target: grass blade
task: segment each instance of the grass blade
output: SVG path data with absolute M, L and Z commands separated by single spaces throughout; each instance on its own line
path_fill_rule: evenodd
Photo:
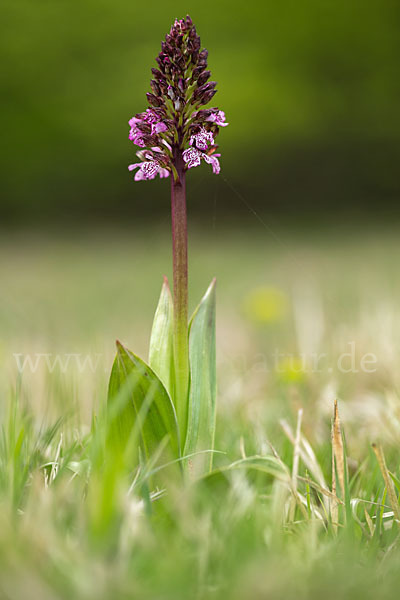
M 397 496 L 395 490 L 394 484 L 392 479 L 387 468 L 384 453 L 382 447 L 372 443 L 372 447 L 375 454 L 382 474 L 389 499 L 394 515 L 396 521 L 399 527 L 400 525 L 400 510 Z

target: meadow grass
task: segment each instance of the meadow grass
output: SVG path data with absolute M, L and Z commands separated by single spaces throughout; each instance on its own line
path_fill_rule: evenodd
M 399 448 L 400 430 L 398 353 L 400 334 L 400 286 L 397 275 L 398 238 L 395 231 L 347 228 L 318 231 L 275 228 L 276 237 L 260 227 L 194 230 L 190 250 L 191 296 L 198 299 L 213 274 L 218 278 L 218 415 L 213 476 L 184 482 L 174 465 L 164 466 L 158 457 L 136 469 L 127 456 L 105 451 L 107 382 L 115 349 L 114 340 L 119 337 L 146 358 L 152 317 L 164 273 L 169 274 L 169 237 L 157 230 L 143 229 L 89 232 L 4 235 L 1 242 L 0 359 L 1 426 L 0 449 L 0 599 L 212 598 L 392 598 L 399 584 Z M 15 354 L 36 358 L 44 354 L 34 369 L 27 367 L 20 374 Z M 377 362 L 360 363 L 372 353 Z

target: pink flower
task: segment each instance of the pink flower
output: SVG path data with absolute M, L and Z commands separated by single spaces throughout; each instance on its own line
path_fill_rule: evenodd
M 135 128 L 132 128 L 129 133 L 129 139 L 134 142 L 134 144 L 138 145 L 140 147 L 146 147 L 146 142 L 144 138 L 144 134 L 139 130 Z
M 205 128 L 202 128 L 199 133 L 192 135 L 189 142 L 192 147 L 195 143 L 196 148 L 200 150 L 207 151 L 209 142 L 211 146 L 214 145 L 214 140 L 212 132 L 207 131 Z
M 149 124 L 153 124 L 159 122 L 160 118 L 158 114 L 153 111 L 153 109 L 149 108 L 144 111 L 146 112 L 141 113 L 142 122 L 143 121 Z
M 132 128 L 136 127 L 136 124 L 142 121 L 140 119 L 136 117 L 132 117 L 128 122 L 130 127 Z
M 193 147 L 191 147 L 183 152 L 183 159 L 186 164 L 187 164 L 189 169 L 195 167 L 199 166 L 201 162 L 202 154 L 200 151 Z
M 219 174 L 220 172 L 220 165 L 219 161 L 217 157 L 219 157 L 222 155 L 218 154 L 213 154 L 211 155 L 203 154 L 202 158 L 207 162 L 207 163 L 212 165 L 212 169 L 214 174 Z
M 229 125 L 229 123 L 225 122 L 225 115 L 224 111 L 219 110 L 215 113 L 212 113 L 206 120 L 207 122 L 211 122 L 216 124 L 217 126 L 224 127 Z
M 148 146 L 148 137 L 167 131 L 168 127 L 162 120 L 159 114 L 158 114 L 153 110 L 149 108 L 145 112 L 141 113 L 136 117 L 134 117 L 129 120 L 129 124 L 131 128 L 129 134 L 129 139 L 140 147 L 144 147 Z M 142 130 L 138 126 L 138 124 L 144 125 L 144 131 L 149 131 L 145 135 Z
M 161 133 L 167 131 L 168 127 L 167 126 L 164 122 L 160 121 L 160 122 L 151 125 L 151 132 L 152 134 L 156 134 Z
M 160 178 L 169 177 L 169 171 L 165 168 L 161 167 L 159 163 L 153 160 L 132 164 L 127 167 L 130 172 L 136 168 L 139 168 L 134 177 L 135 181 L 148 180 L 154 179 L 158 172 Z
M 207 163 L 212 165 L 213 173 L 218 175 L 220 172 L 220 164 L 218 158 L 220 154 L 209 155 L 205 153 L 198 150 L 197 148 L 191 147 L 183 152 L 183 160 L 187 165 L 189 169 L 200 165 L 202 159 Z
M 159 133 L 164 132 L 168 129 L 166 125 L 162 120 L 160 116 L 156 112 L 151 109 L 147 109 L 144 113 L 142 113 L 143 117 L 143 121 L 151 126 L 151 135 Z

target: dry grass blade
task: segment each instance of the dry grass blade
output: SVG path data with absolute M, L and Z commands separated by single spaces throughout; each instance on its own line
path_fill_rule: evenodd
M 337 400 L 334 401 L 334 413 L 332 421 L 331 430 L 332 458 L 332 497 L 330 503 L 330 511 L 333 530 L 337 532 L 339 516 L 339 503 L 337 495 L 336 475 L 338 478 L 341 491 L 341 496 L 344 500 L 345 488 L 345 476 L 344 455 L 343 442 Z
M 397 524 L 400 525 L 400 510 L 397 496 L 395 490 L 394 484 L 387 468 L 383 450 L 381 446 L 377 446 L 376 444 L 372 444 L 372 447 L 377 458 L 378 463 L 382 474 L 389 499 Z
M 292 482 L 295 489 L 297 489 L 297 480 L 299 464 L 300 452 L 301 430 L 301 426 L 303 411 L 302 409 L 299 409 L 298 414 L 295 443 L 294 446 L 293 462 L 292 473 Z
M 302 461 L 305 465 L 310 473 L 312 473 L 314 477 L 323 488 L 327 488 L 323 474 L 323 473 L 310 444 L 307 440 L 304 435 L 300 434 L 300 439 L 299 454 Z M 285 434 L 294 446 L 296 442 L 295 437 L 289 424 L 285 419 L 281 419 L 280 424 Z
M 332 455 L 332 497 L 330 503 L 330 510 L 332 525 L 335 532 L 337 532 L 338 522 L 338 506 L 336 484 L 335 457 L 334 446 L 334 422 L 332 419 L 331 428 L 331 433 Z
M 340 418 L 338 408 L 337 400 L 334 401 L 334 415 L 332 429 L 332 440 L 333 452 L 336 465 L 336 469 L 340 487 L 341 488 L 342 498 L 344 498 L 345 488 L 345 477 L 344 454 L 343 443 L 341 429 Z M 336 480 L 334 471 L 332 474 L 332 481 Z
M 365 507 L 364 509 L 364 513 L 366 521 L 367 524 L 372 538 L 372 535 L 373 537 L 375 531 L 375 527 L 371 518 Z
M 300 452 L 301 432 L 301 426 L 303 410 L 299 408 L 298 415 L 296 433 L 294 444 L 293 456 L 292 477 L 292 487 L 295 493 L 297 491 L 297 483 L 299 467 Z M 294 519 L 296 506 L 296 500 L 293 495 L 290 510 L 290 515 L 289 517 L 291 521 Z
M 281 458 L 276 450 L 270 442 L 268 442 L 271 449 L 273 455 L 285 471 L 288 472 L 288 478 L 287 483 L 291 493 L 295 502 L 299 508 L 304 518 L 307 519 L 308 517 L 307 511 L 301 500 L 296 488 L 293 484 L 292 479 L 288 471 L 287 467 Z M 289 520 L 291 516 L 291 510 L 289 510 Z
M 280 424 L 285 434 L 293 445 L 295 448 L 297 444 L 299 457 L 321 488 L 330 494 L 330 491 L 325 481 L 323 473 L 312 448 L 305 436 L 303 435 L 299 429 L 299 441 L 296 445 L 297 432 L 294 434 L 290 425 L 285 419 L 280 420 Z M 321 500 L 327 513 L 329 510 L 329 499 L 326 494 L 323 494 Z M 296 479 L 302 479 L 298 475 Z
M 311 480 L 310 478 L 306 477 L 298 476 L 298 480 L 303 482 L 307 484 L 314 489 L 319 493 L 329 499 L 334 499 L 339 504 L 343 505 L 345 503 L 341 500 L 334 494 L 329 490 L 320 486 L 319 484 Z

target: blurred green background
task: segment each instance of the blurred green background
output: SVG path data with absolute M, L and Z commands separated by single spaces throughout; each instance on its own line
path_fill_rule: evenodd
M 399 215 L 400 101 L 400 3 L 396 0 L 336 0 L 217 2 L 207 0 L 200 3 L 115 0 L 3 0 L 0 20 L 2 65 L 0 114 L 2 122 L 1 168 L 1 219 L 17 223 L 71 217 L 86 221 L 160 215 L 167 219 L 168 194 L 166 182 L 134 184 L 126 166 L 135 158 L 134 148 L 128 138 L 128 118 L 145 108 L 145 94 L 161 41 L 176 16 L 181 17 L 190 12 L 208 52 L 212 76 L 220 85 L 214 104 L 224 109 L 231 125 L 220 133 L 223 173 L 215 178 L 205 166 L 190 173 L 191 215 L 220 215 L 222 219 L 247 213 L 249 203 L 254 210 L 302 216 L 335 213 L 348 219 L 350 214 L 375 211 L 392 219 Z

